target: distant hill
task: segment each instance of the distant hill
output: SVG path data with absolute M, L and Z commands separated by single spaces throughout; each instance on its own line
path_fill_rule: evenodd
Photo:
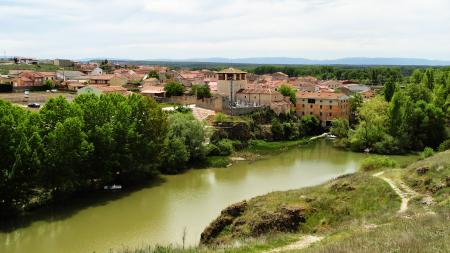
M 172 63 L 210 63 L 233 64 L 278 65 L 363 65 L 377 65 L 382 66 L 380 65 L 422 66 L 450 66 L 450 61 L 435 60 L 416 58 L 375 58 L 365 57 L 343 58 L 328 60 L 315 60 L 303 58 L 275 57 L 264 57 L 242 58 L 221 58 L 218 57 L 214 58 L 202 58 L 180 59 L 151 59 L 141 60 L 129 59 L 107 58 L 90 58 L 80 59 L 80 61 L 96 61 L 106 59 L 112 60 L 113 62 L 143 64 Z
M 431 66 L 450 66 L 450 61 L 433 60 L 416 58 L 370 58 L 366 57 L 350 58 L 343 58 L 331 60 L 315 60 L 303 58 L 274 57 L 256 57 L 254 58 L 238 58 L 234 59 L 228 58 L 210 58 L 188 59 L 182 61 L 195 62 L 206 62 L 227 63 L 250 64 L 287 64 L 310 65 L 408 65 Z

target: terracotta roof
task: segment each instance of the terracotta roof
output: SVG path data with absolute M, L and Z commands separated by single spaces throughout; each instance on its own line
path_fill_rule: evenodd
M 249 94 L 278 94 L 282 95 L 274 89 L 269 88 L 265 88 L 255 87 L 256 88 L 252 88 L 242 89 L 240 90 L 236 93 Z
M 241 70 L 233 68 L 229 68 L 222 70 L 216 73 L 225 74 L 244 74 L 248 73 Z
M 344 99 L 348 98 L 345 94 L 341 93 L 322 92 L 297 92 L 296 95 L 297 98 L 308 98 L 315 99 L 313 98 L 321 99 L 319 98 L 326 99 Z
M 141 91 L 141 93 L 146 94 L 150 94 L 163 93 L 165 92 L 164 87 L 165 86 L 147 86 L 149 87 L 145 87 L 145 89 Z
M 43 76 L 48 76 L 46 77 L 51 76 L 56 76 L 56 72 L 36 72 L 42 75 Z
M 129 92 L 123 87 L 119 86 L 115 86 L 99 85 L 90 85 L 86 87 L 90 87 L 95 88 L 105 93 L 117 93 L 125 95 L 127 95 L 131 92 Z
M 107 74 L 105 75 L 89 76 L 88 79 L 93 80 L 110 80 L 114 77 L 116 76 L 111 74 Z

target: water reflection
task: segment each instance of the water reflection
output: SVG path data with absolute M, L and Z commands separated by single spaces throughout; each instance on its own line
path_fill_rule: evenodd
M 196 244 L 203 229 L 213 219 L 229 204 L 273 191 L 293 189 L 317 184 L 343 174 L 355 171 L 360 162 L 367 155 L 336 150 L 324 141 L 300 148 L 289 150 L 266 159 L 254 162 L 241 162 L 229 168 L 215 169 L 192 170 L 180 175 L 164 177 L 165 182 L 97 202 L 88 202 L 76 208 L 69 206 L 41 219 L 35 219 L 7 232 L 0 233 L 0 252 L 18 253 L 23 252 L 106 252 L 111 248 L 119 248 L 123 246 L 137 247 L 144 244 L 169 243 L 181 244 L 182 229 L 187 228 L 187 243 Z

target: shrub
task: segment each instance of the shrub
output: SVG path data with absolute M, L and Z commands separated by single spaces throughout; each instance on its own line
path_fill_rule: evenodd
M 433 149 L 429 147 L 424 147 L 426 148 L 423 151 L 423 153 L 422 151 L 420 156 L 422 160 L 423 159 L 433 156 L 434 152 L 434 150 Z
M 166 94 L 168 97 L 175 96 L 179 96 L 183 95 L 184 90 L 184 86 L 180 83 L 176 82 L 168 82 L 164 87 L 165 92 L 166 90 Z
M 442 142 L 439 146 L 439 151 L 442 152 L 450 149 L 450 139 L 445 140 L 447 141 Z
M 273 119 L 272 122 L 271 126 L 271 130 L 273 137 L 274 140 L 283 140 L 284 138 L 284 130 L 283 126 L 277 119 Z
M 376 170 L 381 168 L 390 167 L 394 167 L 397 165 L 395 161 L 390 158 L 385 156 L 380 157 L 376 157 L 372 156 L 365 159 L 364 159 L 360 166 L 360 169 L 364 171 L 369 171 Z
M 208 156 L 212 156 L 220 154 L 219 153 L 219 148 L 214 144 L 211 143 L 206 146 L 206 153 Z
M 228 116 L 225 114 L 220 112 L 216 114 L 214 118 L 214 122 L 218 123 L 227 122 L 229 120 L 229 116 Z
M 217 147 L 219 152 L 218 155 L 225 156 L 227 156 L 231 154 L 234 150 L 233 143 L 231 140 L 227 139 L 221 139 L 216 145 Z

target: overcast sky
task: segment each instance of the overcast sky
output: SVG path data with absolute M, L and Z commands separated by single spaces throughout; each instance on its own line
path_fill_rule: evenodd
M 343 57 L 411 57 L 450 60 L 450 0 L 444 0 L 219 0 L 72 0 L 0 0 L 0 50 L 1 54 L 47 58 L 59 57 L 76 59 L 98 57 L 139 59 L 225 57 L 237 58 L 246 57 L 300 57 L 316 59 L 331 59 Z

